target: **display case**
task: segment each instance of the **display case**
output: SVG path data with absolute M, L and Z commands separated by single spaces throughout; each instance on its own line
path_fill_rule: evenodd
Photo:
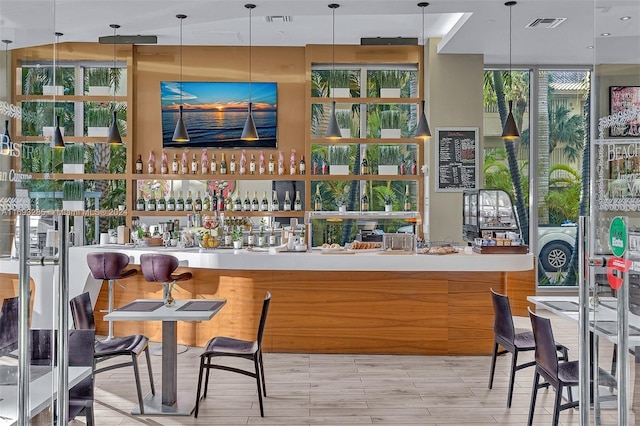
M 341 212 L 337 211 L 309 211 L 306 215 L 306 221 L 308 229 L 310 248 L 321 247 L 325 244 L 344 246 L 354 241 L 365 242 L 380 242 L 378 249 L 384 248 L 384 235 L 395 235 L 410 236 L 412 242 L 410 249 L 414 250 L 417 246 L 417 236 L 422 222 L 420 213 L 413 211 L 408 212 L 354 211 Z M 403 247 L 408 247 L 408 244 L 403 244 Z M 377 240 L 375 236 L 381 237 Z
M 503 190 L 489 189 L 482 189 L 478 190 L 467 190 L 463 192 L 463 240 L 473 243 L 475 238 L 505 238 L 499 233 L 514 232 L 520 234 L 520 229 L 510 195 Z

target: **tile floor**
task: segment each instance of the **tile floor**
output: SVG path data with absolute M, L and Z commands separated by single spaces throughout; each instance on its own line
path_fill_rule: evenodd
M 348 425 L 371 424 L 398 425 L 522 425 L 526 424 L 533 371 L 531 367 L 517 372 L 512 409 L 505 408 L 510 356 L 499 357 L 493 391 L 487 389 L 490 356 L 462 357 L 422 356 L 295 354 L 268 353 L 264 357 L 268 396 L 265 400 L 265 418 L 260 417 L 254 381 L 248 377 L 221 371 L 212 371 L 208 397 L 201 402 L 199 417 L 176 417 L 134 416 L 129 413 L 137 398 L 128 368 L 99 374 L 96 380 L 96 425 L 102 425 Z M 179 389 L 195 393 L 197 381 L 199 348 L 191 348 L 179 356 Z M 571 360 L 578 357 L 576 325 L 541 311 L 552 318 L 556 339 L 569 346 Z M 542 389 L 539 393 L 534 425 L 551 425 L 554 391 Z M 566 410 L 559 415 L 561 425 L 579 425 L 578 410 Z M 616 425 L 616 410 L 602 410 L 602 423 Z M 160 386 L 160 356 L 153 356 L 156 387 Z M 517 326 L 527 326 L 528 318 L 517 318 Z M 611 354 L 611 347 L 603 347 L 600 353 L 607 354 Z M 143 376 L 143 391 L 147 393 L 149 386 Z M 532 359 L 533 354 L 522 354 L 521 360 Z M 81 418 L 71 424 L 81 425 L 85 419 Z M 635 423 L 631 414 L 630 425 Z

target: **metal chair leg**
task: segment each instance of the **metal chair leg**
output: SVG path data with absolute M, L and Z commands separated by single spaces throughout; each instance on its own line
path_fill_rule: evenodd
M 150 387 L 152 395 L 155 395 L 155 387 L 153 377 L 152 368 L 151 364 L 150 353 L 148 345 L 147 346 L 144 350 L 146 359 L 148 372 L 150 383 Z
M 200 398 L 201 400 L 201 391 L 202 379 L 204 367 L 204 357 L 200 357 L 200 365 L 198 381 L 197 392 L 195 404 L 194 417 L 196 418 L 198 417 Z M 206 393 L 205 391 L 205 395 L 206 397 Z
M 515 377 L 517 362 L 518 352 L 517 348 L 512 354 L 512 360 L 510 372 L 509 386 L 507 400 L 507 408 L 511 408 L 513 393 Z
M 132 354 L 132 362 L 134 373 L 134 377 L 136 385 L 139 406 L 140 408 L 140 414 L 144 414 L 144 407 L 141 387 L 137 360 L 137 356 L 134 354 Z
M 259 404 L 261 417 L 264 417 L 263 401 L 262 397 L 261 378 L 259 370 L 259 361 L 257 353 L 253 358 L 254 363 L 256 380 L 257 384 L 257 391 L 259 400 Z
M 538 372 L 536 371 L 534 375 L 533 382 L 533 386 L 531 396 L 528 421 L 528 426 L 532 426 L 535 408 L 535 407 L 537 396 L 539 378 L 540 376 Z
M 498 343 L 494 341 L 494 348 L 493 352 L 491 365 L 489 382 L 488 389 L 492 389 L 493 382 L 495 369 L 497 355 L 498 349 Z

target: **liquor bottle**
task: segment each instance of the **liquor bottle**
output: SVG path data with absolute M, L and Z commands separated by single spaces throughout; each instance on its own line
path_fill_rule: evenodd
M 202 204 L 202 211 L 210 211 L 211 209 L 210 199 L 209 195 L 205 192 L 205 196 L 203 197 Z
M 411 211 L 412 209 L 412 205 L 409 190 L 409 185 L 405 185 L 405 190 L 404 201 L 403 206 L 404 204 L 404 211 Z
M 251 209 L 251 201 L 249 197 L 249 191 L 246 191 L 242 210 L 245 211 L 250 211 Z
M 407 170 L 406 163 L 404 156 L 403 157 L 401 160 L 400 167 L 400 175 L 405 175 L 407 174 Z
M 143 163 L 141 157 L 141 156 L 139 153 L 135 166 L 135 173 L 138 174 L 142 174 L 143 170 Z
M 255 244 L 254 243 L 254 238 L 253 227 L 250 227 L 247 240 L 247 244 L 249 248 L 253 248 Z
M 272 225 L 271 230 L 269 236 L 269 246 L 273 246 L 272 247 L 276 245 L 276 237 L 274 232 L 274 228 Z
M 268 211 L 269 209 L 269 200 L 268 202 L 266 191 L 264 191 L 260 207 L 260 211 Z
M 184 204 L 184 210 L 189 212 L 192 211 L 193 211 L 193 202 L 191 190 L 187 192 L 187 197 Z
M 213 211 L 217 211 L 218 209 L 218 199 L 216 191 L 214 189 L 210 202 L 210 210 Z
M 179 164 L 178 160 L 177 153 L 174 153 L 174 156 L 172 162 L 172 174 L 178 174 L 179 170 Z
M 161 196 L 162 197 L 159 197 L 156 203 L 156 210 L 159 211 L 166 211 L 166 202 L 165 198 Z
M 289 194 L 289 191 L 286 191 L 285 194 L 285 198 L 283 204 L 283 211 L 291 211 L 291 202 Z
M 191 165 L 191 174 L 197 174 L 198 172 L 198 163 L 195 152 L 193 153 Z
M 312 164 L 312 174 L 317 175 L 319 171 L 318 162 L 317 157 L 313 157 Z
M 208 174 L 208 170 L 209 164 L 207 152 L 206 148 L 202 150 L 201 161 L 201 173 L 204 175 Z
M 299 165 L 299 171 L 301 175 L 305 175 L 306 173 L 306 164 L 304 158 L 304 154 L 302 154 L 301 157 Z
M 140 211 L 144 211 L 146 209 L 145 200 L 141 192 L 140 195 L 136 203 L 136 210 Z
M 161 161 L 161 168 L 160 170 L 161 174 L 167 174 L 168 172 L 168 164 L 166 150 L 164 149 L 162 150 Z
M 364 212 L 368 211 L 369 209 L 369 200 L 367 195 L 366 192 L 364 192 L 361 198 L 360 206 L 360 210 Z
M 259 229 L 259 232 L 257 244 L 258 247 L 262 247 L 265 246 L 265 240 L 264 227 L 262 224 Z
M 244 175 L 246 172 L 246 151 L 244 150 L 242 150 L 241 157 L 239 164 L 239 173 L 240 175 Z
M 194 211 L 199 212 L 201 212 L 203 208 L 203 204 L 200 191 L 197 191 L 197 195 L 194 203 L 193 206 Z
M 275 173 L 275 163 L 273 158 L 273 154 L 269 154 L 268 172 L 271 176 L 272 175 Z
M 272 204 L 271 211 L 275 212 L 279 211 L 279 204 L 277 191 L 274 190 L 272 196 Z
M 176 201 L 174 197 L 174 192 L 175 191 L 171 190 L 166 205 L 166 210 L 169 211 L 175 211 L 176 209 Z
M 300 192 L 296 190 L 296 194 L 294 202 L 294 210 L 297 211 L 302 211 L 302 201 L 300 197 Z
M 265 162 L 264 151 L 261 151 L 260 153 L 259 162 L 259 166 L 258 171 L 259 169 L 259 174 L 261 175 L 265 174 L 266 169 L 265 166 Z
M 232 153 L 229 165 L 229 170 L 230 174 L 236 174 L 236 164 L 235 155 L 236 154 Z
M 221 197 L 219 199 L 219 207 L 221 203 L 223 206 L 223 210 L 228 211 L 232 211 L 233 209 L 233 202 L 230 197 L 225 197 L 227 198 Z
M 155 174 L 156 170 L 155 165 L 155 154 L 153 150 L 151 150 L 149 156 L 148 163 L 148 173 L 151 174 Z
M 220 168 L 220 174 L 227 174 L 227 165 L 224 151 L 221 155 Z
M 361 162 L 361 173 L 362 175 L 366 175 L 370 174 L 370 170 L 368 161 L 366 157 L 364 155 L 363 158 Z
M 329 167 L 327 162 L 325 158 L 323 156 L 321 164 L 321 169 L 322 173 L 321 174 L 325 175 L 329 173 Z
M 212 174 L 216 174 L 217 172 L 217 166 L 215 153 L 212 153 L 212 155 L 210 165 L 210 173 Z
M 411 174 L 413 175 L 417 175 L 417 162 L 415 158 L 413 158 L 411 164 Z
M 290 166 L 289 164 L 290 170 L 290 175 L 295 175 L 297 172 L 297 167 L 295 155 L 295 150 L 292 150 L 290 158 Z
M 317 185 L 314 199 L 314 210 L 317 211 L 322 211 L 323 206 L 322 205 L 322 200 L 321 195 L 319 189 L 320 185 Z
M 260 204 L 257 197 L 257 191 L 254 191 L 254 193 L 251 206 L 251 211 L 259 211 L 260 207 Z
M 236 194 L 236 196 L 233 200 L 233 211 L 242 211 L 242 201 L 239 194 L 239 190 Z
M 218 197 L 218 211 L 230 210 L 230 208 L 228 209 L 224 208 L 226 207 L 227 198 L 224 197 L 222 191 Z
M 224 239 L 224 246 L 228 247 L 232 245 L 232 237 L 229 226 L 227 226 L 225 230 Z
M 249 167 L 249 172 L 252 176 L 253 175 L 256 173 L 256 164 L 254 154 L 252 153 L 250 158 Z
M 154 197 L 152 196 L 151 196 L 146 205 L 146 210 L 149 211 L 156 211 L 156 201 Z
M 179 191 L 178 194 L 178 198 L 176 199 L 175 210 L 178 211 L 184 211 L 185 209 L 184 201 L 183 198 L 182 191 Z
M 188 174 L 189 170 L 188 167 L 188 159 L 187 154 L 188 156 L 188 149 L 185 148 L 183 151 L 181 160 L 180 164 L 181 168 L 181 174 Z
M 299 244 L 304 245 L 306 244 L 306 232 L 305 226 L 303 226 L 300 232 L 300 235 Z

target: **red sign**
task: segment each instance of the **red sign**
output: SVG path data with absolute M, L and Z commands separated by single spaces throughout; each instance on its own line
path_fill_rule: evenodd
M 623 280 L 623 273 L 628 272 L 633 262 L 617 257 L 613 257 L 608 260 L 607 265 L 607 279 L 609 284 L 612 289 L 617 290 L 622 286 Z

